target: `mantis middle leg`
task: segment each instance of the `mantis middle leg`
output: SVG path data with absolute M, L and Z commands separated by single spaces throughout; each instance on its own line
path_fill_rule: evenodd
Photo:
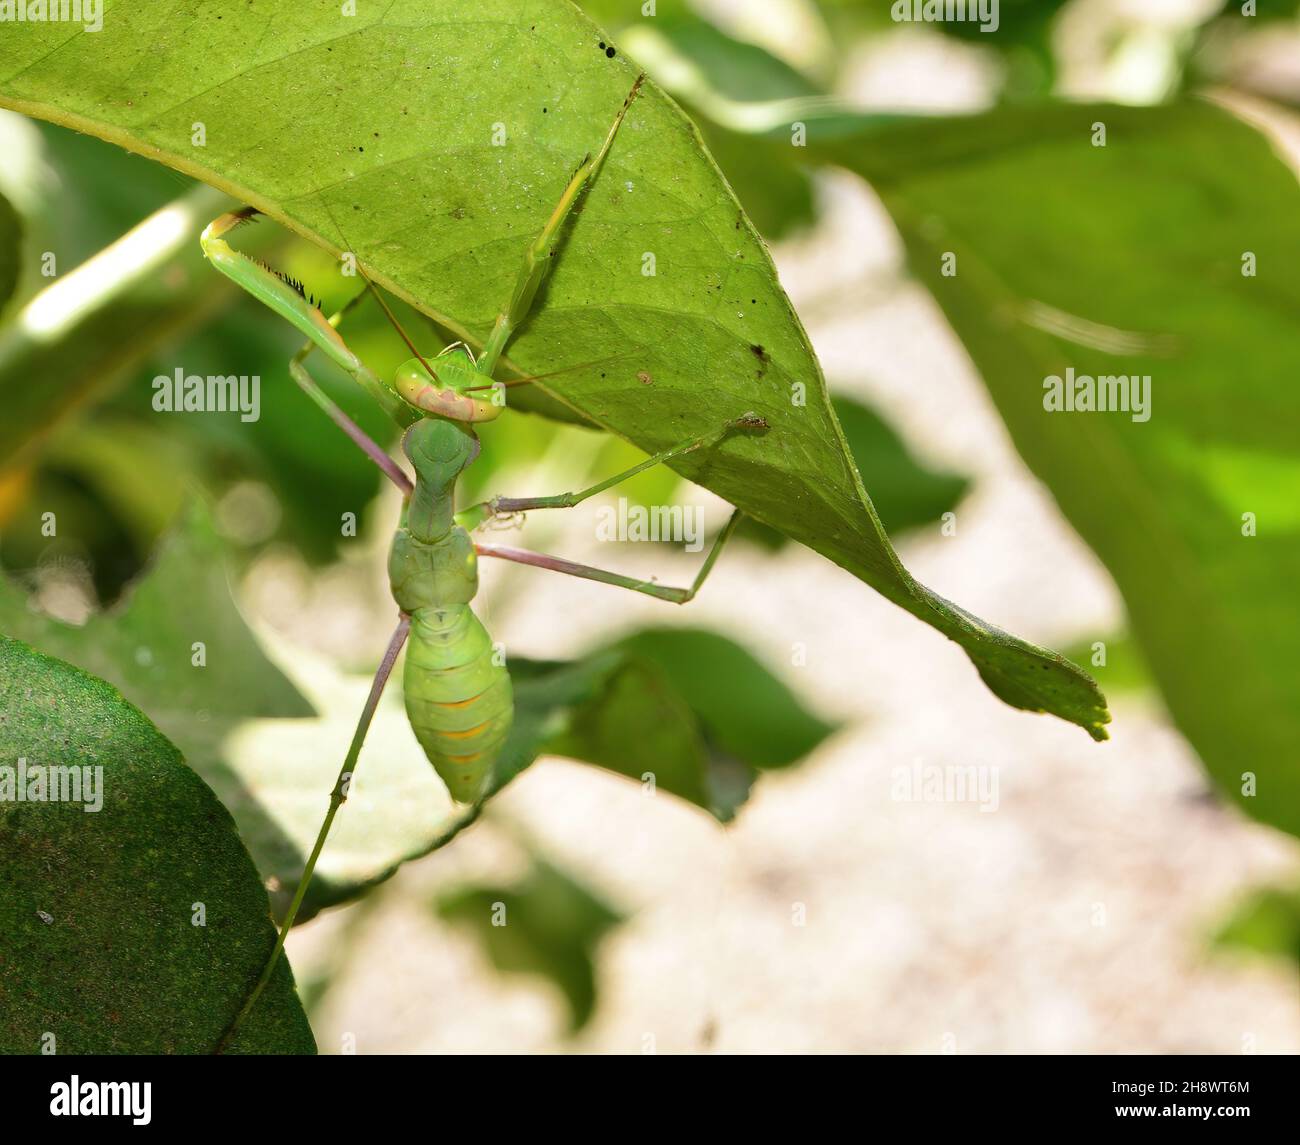
M 736 428 L 764 428 L 767 423 L 750 412 L 741 417 L 727 422 L 716 430 L 660 452 L 633 466 L 581 490 L 541 496 L 515 498 L 499 496 L 469 507 L 457 514 L 457 523 L 471 530 L 498 515 L 505 516 L 537 509 L 570 508 L 653 467 L 720 441 Z
M 734 531 L 742 516 L 741 510 L 734 510 L 726 525 L 716 538 L 696 578 L 689 587 L 664 586 L 649 580 L 635 578 L 545 554 L 510 547 L 476 544 L 475 549 L 479 555 L 499 558 L 635 591 L 677 604 L 685 604 L 695 597 L 710 573 L 723 547 Z

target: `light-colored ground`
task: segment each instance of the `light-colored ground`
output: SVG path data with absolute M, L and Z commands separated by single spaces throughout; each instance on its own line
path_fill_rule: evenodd
M 449 848 L 392 879 L 361 927 L 337 911 L 295 931 L 288 952 L 301 978 L 347 951 L 332 990 L 313 1020 L 324 1053 L 355 1039 L 357 1052 L 590 1051 L 865 1051 L 1300 1052 L 1300 999 L 1294 967 L 1209 952 L 1206 937 L 1241 892 L 1264 881 L 1296 878 L 1300 848 L 1212 799 L 1198 763 L 1151 696 L 1113 696 L 1113 740 L 1100 746 L 1063 722 L 1016 712 L 994 700 L 956 647 L 812 553 L 793 549 L 775 557 L 730 550 L 690 613 L 533 570 L 485 569 L 486 620 L 513 651 L 550 657 L 578 653 L 613 626 L 655 621 L 701 624 L 732 633 L 767 658 L 808 701 L 849 723 L 800 769 L 762 779 L 754 798 L 728 830 L 666 795 L 648 798 L 633 783 L 561 760 L 538 763 L 500 797 L 493 815 Z M 922 582 L 1003 627 L 1052 646 L 1122 628 L 1121 606 L 1109 579 L 1019 460 L 967 360 L 926 294 L 899 277 L 899 244 L 871 195 L 847 178 L 826 181 L 830 219 L 816 236 L 778 251 L 782 277 L 836 386 L 874 402 L 927 458 L 975 476 L 975 493 L 959 508 L 957 536 L 912 537 L 900 551 Z M 470 937 L 436 920 L 427 903 L 440 887 L 516 874 L 527 865 L 521 836 L 633 915 L 601 948 L 597 1018 L 577 1041 L 565 1041 L 560 997 L 540 980 L 497 976 Z M 374 570 L 337 577 L 333 633 L 305 616 L 289 632 L 346 657 L 383 642 L 385 627 L 360 601 L 380 599 Z M 998 807 L 892 799 L 895 769 L 920 764 L 997 769 Z M 611 552 L 594 541 L 595 508 L 535 527 L 528 542 L 608 565 Z M 619 550 L 630 569 L 650 558 L 666 581 L 687 580 L 697 559 Z M 528 479 L 528 488 L 566 487 L 556 474 Z M 795 644 L 807 646 L 806 667 L 790 664 Z

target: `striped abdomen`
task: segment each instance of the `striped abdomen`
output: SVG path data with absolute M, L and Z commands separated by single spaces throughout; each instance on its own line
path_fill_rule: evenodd
M 493 662 L 494 652 L 488 633 L 466 603 L 418 608 L 414 611 L 404 672 L 405 703 L 410 722 L 423 749 L 454 798 L 464 803 L 477 799 L 509 732 L 513 713 L 511 680 L 505 665 Z

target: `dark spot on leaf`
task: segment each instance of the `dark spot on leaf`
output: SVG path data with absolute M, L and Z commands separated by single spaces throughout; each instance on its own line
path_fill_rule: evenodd
M 605 53 L 608 58 L 612 58 L 616 55 L 616 51 L 614 47 L 611 46 L 606 48 Z
M 756 375 L 761 378 L 765 375 L 770 365 L 770 356 L 763 346 L 759 344 L 751 344 L 749 348 L 751 353 L 759 360 L 760 367 Z

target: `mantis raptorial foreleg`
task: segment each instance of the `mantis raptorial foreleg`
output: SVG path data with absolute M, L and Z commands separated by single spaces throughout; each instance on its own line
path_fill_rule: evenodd
M 723 547 L 734 531 L 742 515 L 740 510 L 734 510 L 727 523 L 714 541 L 702 567 L 689 588 L 666 586 L 570 561 L 550 555 L 509 547 L 476 544 L 475 549 L 479 555 L 499 558 L 635 591 L 677 604 L 685 604 L 694 598 L 710 573 Z
M 597 153 L 586 157 L 575 171 L 547 222 L 527 250 L 509 303 L 500 313 L 478 359 L 480 372 L 491 375 L 511 335 L 528 314 L 548 271 L 564 223 L 587 182 L 598 169 L 612 145 L 625 116 L 645 79 L 642 73 L 635 81 Z
M 202 249 L 212 265 L 303 333 L 336 364 L 354 378 L 398 424 L 410 425 L 412 413 L 400 399 L 347 345 L 337 331 L 336 324 L 348 308 L 328 320 L 306 295 L 300 283 L 267 267 L 232 248 L 225 240 L 226 235 L 259 213 L 248 208 L 225 214 L 209 224 L 200 237 Z

